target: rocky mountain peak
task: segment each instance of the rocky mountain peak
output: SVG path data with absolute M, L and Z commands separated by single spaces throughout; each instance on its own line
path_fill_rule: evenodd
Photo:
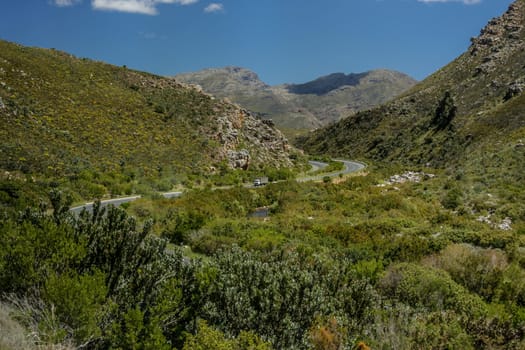
M 231 66 L 229 67 L 225 67 L 224 70 L 241 81 L 252 82 L 260 82 L 259 76 L 254 72 L 250 70 L 241 67 Z
M 471 39 L 472 43 L 469 49 L 469 53 L 473 56 L 483 56 L 483 63 L 478 70 L 480 72 L 485 72 L 493 70 L 500 61 L 508 57 L 512 50 L 525 48 L 525 44 L 523 40 L 524 35 L 525 13 L 525 1 L 519 0 L 511 4 L 508 10 L 502 16 L 492 19 L 481 31 L 479 37 Z
M 361 78 L 367 75 L 367 73 L 353 73 L 349 74 L 339 73 L 334 73 L 316 79 L 316 80 L 302 84 L 295 84 L 287 85 L 287 88 L 290 93 L 299 94 L 305 94 L 324 95 L 343 86 L 355 86 L 359 84 Z
M 179 81 L 199 85 L 206 91 L 218 97 L 227 97 L 231 92 L 244 91 L 248 88 L 255 89 L 264 89 L 268 88 L 268 85 L 261 81 L 256 73 L 248 69 L 234 66 L 229 66 L 221 68 L 211 68 L 192 73 L 185 73 L 177 75 L 175 79 Z

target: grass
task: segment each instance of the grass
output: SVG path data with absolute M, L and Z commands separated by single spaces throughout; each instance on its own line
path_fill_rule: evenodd
M 30 324 L 29 330 L 20 323 L 15 316 L 22 317 L 31 317 L 30 314 L 35 314 L 36 311 L 35 306 L 18 299 L 16 304 L 9 304 L 5 302 L 0 302 L 0 350 L 71 350 L 75 348 L 74 346 L 65 342 L 57 344 L 40 340 L 42 335 L 37 324 Z

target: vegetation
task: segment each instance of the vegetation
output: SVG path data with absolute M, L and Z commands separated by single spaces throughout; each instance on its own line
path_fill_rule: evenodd
M 229 178 L 229 185 L 238 179 L 228 159 L 228 151 L 246 150 L 250 153 L 249 171 L 259 172 L 266 168 L 291 167 L 290 153 L 283 136 L 277 131 L 261 123 L 234 105 L 217 100 L 194 89 L 178 84 L 173 80 L 75 57 L 59 51 L 24 47 L 0 40 L 0 148 L 0 181 L 7 180 L 11 187 L 13 178 L 25 185 L 67 188 L 76 200 L 172 190 L 175 186 L 194 185 L 219 178 Z
M 443 129 L 448 126 L 449 126 L 455 116 L 457 112 L 457 108 L 451 95 L 450 92 L 446 91 L 444 96 L 442 100 L 440 101 L 433 118 L 432 123 L 438 127 L 438 128 Z
M 191 191 L 178 199 L 143 199 L 129 204 L 128 214 L 117 208 L 103 209 L 96 205 L 93 212 L 74 217 L 67 210 L 67 200 L 58 191 L 51 194 L 52 212 L 38 208 L 4 214 L 0 247 L 0 284 L 10 319 L 37 331 L 41 342 L 83 345 L 89 348 L 270 349 L 314 349 L 353 348 L 359 345 L 374 348 L 441 348 L 452 346 L 469 349 L 487 348 L 518 349 L 525 345 L 525 257 L 521 251 L 523 222 L 517 221 L 509 232 L 478 221 L 476 215 L 458 208 L 448 209 L 442 205 L 441 192 L 450 180 L 445 172 L 418 182 L 390 185 L 382 183 L 396 169 L 372 168 L 370 175 L 350 177 L 336 184 L 283 182 L 255 189 L 241 187 L 219 190 L 204 189 Z M 249 217 L 259 207 L 269 207 L 270 216 L 262 219 Z
M 370 161 L 366 173 L 315 182 L 295 182 L 292 170 L 263 165 L 245 172 L 229 170 L 224 162 L 217 164 L 216 172 L 181 172 L 188 187 L 182 198 L 170 199 L 148 196 L 119 208 L 94 203 L 93 210 L 74 215 L 68 208 L 82 190 L 102 193 L 112 186 L 130 183 L 144 186 L 148 178 L 160 188 L 172 186 L 159 174 L 176 169 L 177 159 L 202 161 L 189 145 L 185 154 L 171 157 L 167 149 L 153 141 L 171 161 L 150 177 L 135 173 L 148 153 L 138 151 L 124 164 L 114 168 L 121 150 L 100 150 L 100 162 L 79 151 L 96 166 L 91 170 L 71 161 L 69 152 L 48 154 L 56 161 L 67 160 L 62 168 L 49 169 L 50 163 L 12 158 L 34 154 L 39 145 L 22 140 L 20 132 L 32 121 L 45 128 L 39 135 L 56 146 L 70 143 L 52 143 L 48 125 L 61 118 L 40 118 L 35 108 L 53 108 L 54 104 L 35 104 L 19 98 L 20 88 L 6 102 L 11 109 L 1 117 L 19 122 L 23 127 L 1 130 L 6 136 L 2 164 L 7 168 L 0 185 L 0 326 L 10 333 L 0 332 L 0 348 L 173 349 L 216 349 L 249 350 L 292 349 L 324 350 L 335 349 L 524 349 L 525 345 L 525 195 L 523 188 L 524 133 L 521 120 L 524 94 L 505 94 L 505 102 L 495 99 L 486 110 L 469 102 L 470 90 L 461 95 L 452 88 L 430 83 L 458 68 L 452 65 L 422 84 L 437 94 L 421 91 L 384 107 L 355 115 L 341 125 L 359 125 L 359 130 L 348 129 L 351 135 L 370 130 L 371 144 L 359 145 L 353 152 L 382 162 Z M 141 84 L 168 82 L 114 68 L 113 74 L 140 77 L 124 96 L 149 99 L 163 120 L 175 120 L 182 116 L 205 116 L 208 108 L 219 108 L 212 99 L 191 90 L 152 89 Z M 333 126 L 305 141 L 312 149 L 330 151 L 333 143 L 347 138 Z M 245 176 L 263 170 L 268 177 L 285 180 L 254 189 L 239 185 Z M 476 63 L 482 47 L 475 39 L 471 54 L 458 59 Z M 166 102 L 164 94 L 176 94 L 189 94 L 179 101 L 185 108 Z M 46 57 L 64 54 L 29 49 L 29 59 L 37 54 Z M 513 10 L 523 14 L 524 1 L 516 1 L 509 15 L 514 22 Z M 331 130 L 334 137 L 315 144 L 309 143 Z M 115 85 L 106 84 L 84 96 L 111 90 Z M 69 177 L 66 166 L 80 167 L 75 177 Z M 85 66 L 69 56 L 71 69 Z M 474 76 L 468 83 L 487 87 Z M 221 178 L 230 186 L 212 187 Z M 413 109 L 399 109 L 403 103 L 413 103 Z M 27 118 L 15 118 L 26 106 Z M 155 128 L 143 133 L 154 140 Z M 152 156 L 151 165 L 165 160 Z M 486 143 L 477 137 L 492 134 Z M 415 110 L 425 118 L 414 120 Z M 341 165 L 335 161 L 329 166 L 334 170 Z M 351 152 L 351 143 L 341 152 Z M 191 108 L 203 109 L 192 115 Z M 482 66 L 478 76 L 489 68 Z M 468 131 L 473 137 L 461 138 Z M 478 110 L 478 118 L 469 118 Z

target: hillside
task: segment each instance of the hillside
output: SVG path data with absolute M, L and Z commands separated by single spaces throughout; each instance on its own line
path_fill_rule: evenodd
M 414 85 L 415 81 L 406 75 L 398 72 L 386 70 L 377 70 L 356 74 L 334 73 L 303 84 L 287 84 L 275 86 L 270 86 L 261 81 L 255 73 L 246 69 L 237 67 L 227 67 L 219 69 L 209 69 L 197 72 L 177 75 L 175 78 L 180 81 L 201 86 L 203 90 L 217 97 L 228 98 L 254 112 L 263 118 L 272 119 L 278 127 L 286 129 L 314 129 L 340 119 L 343 116 L 356 111 L 367 109 L 385 102 L 398 95 Z
M 219 100 L 173 80 L 76 57 L 60 51 L 25 47 L 0 40 L 0 169 L 8 177 L 32 176 L 36 178 L 53 179 L 80 189 L 84 196 L 131 193 L 136 191 L 137 182 L 152 182 L 167 190 L 191 175 L 211 175 L 233 169 L 260 169 L 266 167 L 291 167 L 288 142 L 279 131 L 254 117 L 247 111 L 235 105 Z
M 520 176 L 520 164 L 515 161 L 523 155 L 522 139 L 525 135 L 525 120 L 524 111 L 525 97 L 522 93 L 525 86 L 525 30 L 525 5 L 523 1 L 516 1 L 503 16 L 493 19 L 481 32 L 480 36 L 472 39 L 472 44 L 466 52 L 400 97 L 380 107 L 355 114 L 298 140 L 298 144 L 310 153 L 326 153 L 344 156 L 441 167 L 461 166 L 464 171 L 476 172 L 481 168 L 503 166 L 516 176 Z M 499 162 L 490 162 L 491 157 L 497 158 Z
M 30 49 L 7 43 L 0 45 L 2 130 L 0 203 L 0 349 L 318 350 L 341 349 L 404 349 L 525 350 L 525 241 L 524 140 L 523 47 L 525 0 L 520 0 L 501 18 L 492 21 L 464 55 L 393 102 L 351 116 L 300 140 L 310 152 L 331 153 L 367 160 L 366 170 L 338 177 L 320 173 L 321 181 L 275 181 L 263 186 L 221 186 L 210 177 L 225 179 L 259 171 L 260 167 L 285 165 L 297 155 L 268 123 L 252 118 L 247 111 L 171 80 L 76 58 L 55 51 Z M 69 211 L 71 187 L 83 195 L 96 191 L 138 190 L 133 186 L 170 187 L 183 176 L 187 177 L 183 194 L 175 199 L 152 194 L 115 208 L 96 202 L 80 214 Z M 321 94 L 364 78 L 340 74 L 308 84 L 290 87 L 298 93 Z M 47 203 L 19 197 L 40 187 L 48 191 Z M 274 174 L 296 175 L 281 167 Z M 337 168 L 341 163 L 333 160 L 325 171 Z

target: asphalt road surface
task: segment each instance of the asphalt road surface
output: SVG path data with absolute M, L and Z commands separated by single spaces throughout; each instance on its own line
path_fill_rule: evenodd
M 342 162 L 344 166 L 343 169 L 335 172 L 322 174 L 313 176 L 309 176 L 301 177 L 296 180 L 302 182 L 311 181 L 317 181 L 322 180 L 325 176 L 331 177 L 335 177 L 359 171 L 365 168 L 367 166 L 362 163 L 348 160 L 338 159 L 334 159 L 334 161 Z M 314 161 L 310 161 L 310 163 L 314 169 L 313 171 L 317 170 L 316 167 L 321 169 L 329 165 L 327 163 Z
M 101 206 L 104 207 L 110 205 L 118 206 L 124 203 L 127 203 L 141 198 L 140 194 L 135 196 L 132 196 L 112 199 L 106 200 L 101 201 Z M 83 205 L 71 208 L 70 211 L 75 214 L 79 214 L 84 208 L 88 211 L 92 211 L 94 202 L 90 202 Z M 181 196 L 183 192 L 167 192 L 160 194 L 166 198 L 175 198 Z

